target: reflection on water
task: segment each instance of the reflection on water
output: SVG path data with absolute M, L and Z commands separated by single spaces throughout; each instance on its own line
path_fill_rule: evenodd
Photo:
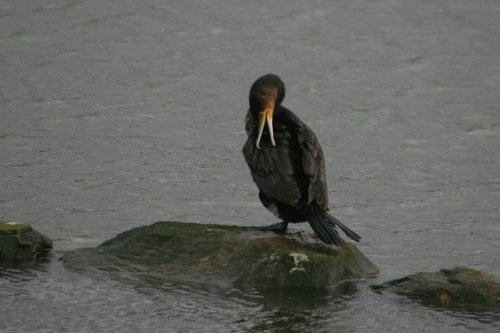
M 402 297 L 390 294 L 379 295 L 371 291 L 369 285 L 374 281 L 346 282 L 336 287 L 330 292 L 306 292 L 297 290 L 285 292 L 243 292 L 236 289 L 226 289 L 200 284 L 193 285 L 145 280 L 125 273 L 112 275 L 105 273 L 80 274 L 64 270 L 62 262 L 53 258 L 46 262 L 9 270 L 3 270 L 0 279 L 4 296 L 0 300 L 3 315 L 13 319 L 9 324 L 12 331 L 47 331 L 65 328 L 70 330 L 119 331 L 129 332 L 150 330 L 155 332 L 172 331 L 205 331 L 208 327 L 216 332 L 235 331 L 249 332 L 276 331 L 299 332 L 307 331 L 328 332 L 334 331 L 351 332 L 377 331 L 400 332 L 405 329 L 417 332 L 426 330 L 431 322 L 433 329 L 446 332 L 452 326 L 456 332 L 496 332 L 496 324 L 500 319 L 497 314 L 473 314 L 431 309 Z M 9 297 L 16 297 L 23 305 L 26 312 L 43 315 L 43 320 L 37 315 L 17 317 L 18 307 L 9 306 Z

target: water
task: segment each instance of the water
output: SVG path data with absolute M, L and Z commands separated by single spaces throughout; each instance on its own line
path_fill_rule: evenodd
M 207 331 L 422 332 L 426 331 L 497 332 L 498 316 L 437 311 L 397 296 L 374 294 L 368 285 L 415 272 L 465 265 L 500 276 L 499 252 L 500 148 L 500 2 L 493 0 L 392 1 L 388 0 L 324 1 L 150 1 L 146 2 L 56 1 L 35 2 L 3 0 L 0 5 L 0 219 L 28 222 L 55 240 L 53 255 L 46 260 L 0 271 L 0 331 L 7 332 L 165 331 L 170 332 Z M 364 237 L 359 248 L 381 268 L 380 277 L 325 295 L 263 295 L 134 281 L 125 277 L 91 276 L 66 270 L 58 258 L 68 250 L 96 245 L 124 230 L 162 220 L 246 225 L 262 225 L 276 221 L 261 205 L 240 151 L 245 139 L 243 124 L 249 86 L 261 73 L 277 72 L 287 84 L 286 104 L 316 131 L 325 152 L 332 212 Z

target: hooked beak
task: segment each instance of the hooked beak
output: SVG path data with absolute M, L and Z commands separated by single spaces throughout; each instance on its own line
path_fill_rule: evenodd
M 271 142 L 272 146 L 276 146 L 275 139 L 274 141 L 273 124 L 273 115 L 274 103 L 272 103 L 272 106 L 268 105 L 264 110 L 259 112 L 259 118 L 258 135 L 256 143 L 256 148 L 261 149 L 260 145 L 260 141 L 262 136 L 265 124 L 267 122 Z

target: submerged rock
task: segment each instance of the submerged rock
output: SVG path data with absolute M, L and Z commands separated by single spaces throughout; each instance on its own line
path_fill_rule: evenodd
M 443 269 L 437 272 L 423 272 L 410 275 L 400 279 L 389 281 L 381 285 L 371 286 L 376 291 L 389 290 L 401 295 L 414 299 L 420 300 L 424 304 L 447 308 L 458 308 L 468 310 L 495 309 L 500 311 L 500 281 L 490 274 L 465 267 L 457 267 L 450 269 Z
M 0 262 L 5 261 L 20 261 L 33 258 L 42 253 L 46 252 L 52 248 L 52 241 L 46 236 L 41 233 L 36 231 L 28 224 L 0 221 Z
M 66 266 L 75 270 L 94 271 L 124 271 L 133 272 L 145 277 L 153 277 L 159 279 L 201 283 L 229 287 L 267 289 L 300 288 L 329 288 L 345 280 L 362 278 L 378 273 L 377 267 L 372 263 L 353 245 L 348 243 L 336 248 L 323 245 L 302 233 L 278 235 L 274 233 L 259 231 L 255 228 L 219 225 L 212 225 L 172 222 L 159 222 L 152 225 L 139 227 L 123 233 L 95 248 L 81 249 L 65 254 L 63 258 Z

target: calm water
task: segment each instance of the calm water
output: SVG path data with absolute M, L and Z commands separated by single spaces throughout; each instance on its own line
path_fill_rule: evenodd
M 415 272 L 465 265 L 500 276 L 500 56 L 500 2 L 493 0 L 401 1 L 397 0 L 279 1 L 51 1 L 2 0 L 0 8 L 0 219 L 28 222 L 55 240 L 53 256 L 44 261 L 0 270 L 0 332 L 190 332 L 194 331 L 381 332 L 497 332 L 500 321 L 497 315 L 477 315 L 434 310 L 397 296 L 373 294 L 368 285 Z M 359 248 L 381 268 L 380 277 L 334 290 L 331 295 L 266 295 L 137 281 L 132 277 L 91 276 L 66 270 L 58 258 L 68 250 L 96 245 L 124 230 L 162 220 L 263 226 L 276 220 L 258 203 L 257 192 L 240 152 L 246 138 L 243 128 L 249 87 L 255 78 L 270 71 L 280 75 L 289 89 L 285 103 L 316 131 L 326 156 L 331 204 L 334 214 L 363 236 Z

